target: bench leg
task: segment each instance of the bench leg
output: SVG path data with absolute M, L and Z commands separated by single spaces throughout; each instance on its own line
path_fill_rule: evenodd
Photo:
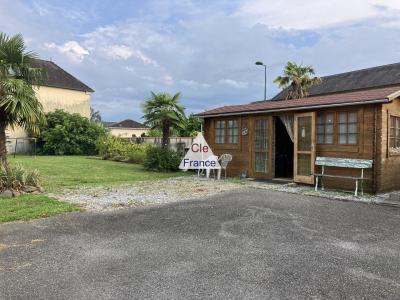
M 361 196 L 363 196 L 363 181 L 362 178 L 360 184 L 361 182 Z
M 315 190 L 316 192 L 318 189 L 318 182 L 319 178 L 320 177 L 316 176 Z
M 359 195 L 358 194 L 358 180 L 356 180 L 356 185 L 355 192 L 355 196 Z

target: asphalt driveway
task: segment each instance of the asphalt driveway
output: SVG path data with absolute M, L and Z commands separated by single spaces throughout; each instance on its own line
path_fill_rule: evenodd
M 400 299 L 400 209 L 350 202 L 343 202 L 271 191 L 252 189 L 223 194 L 206 199 L 138 209 L 127 209 L 102 213 L 75 213 L 37 221 L 0 225 L 0 299 L 122 299 L 169 298 L 177 299 L 234 298 L 238 299 L 293 298 L 341 298 Z

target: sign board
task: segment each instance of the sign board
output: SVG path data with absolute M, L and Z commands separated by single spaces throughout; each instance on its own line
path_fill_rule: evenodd
M 181 162 L 179 168 L 183 170 L 196 169 L 222 169 L 218 161 L 218 157 L 214 155 L 211 149 L 204 138 L 203 134 L 200 131 L 194 140 L 185 156 Z

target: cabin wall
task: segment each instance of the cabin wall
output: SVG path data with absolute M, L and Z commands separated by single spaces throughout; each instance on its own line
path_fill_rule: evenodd
M 378 144 L 378 159 L 379 163 L 377 166 L 377 192 L 385 192 L 395 190 L 400 190 L 400 149 L 394 149 L 389 147 L 389 125 L 390 115 L 400 117 L 400 98 L 390 103 L 382 105 L 379 110 L 378 127 L 378 136 L 380 140 Z
M 251 165 L 251 150 L 252 144 L 250 139 L 249 134 L 245 135 L 242 134 L 242 128 L 250 128 L 251 117 L 243 116 L 245 117 L 225 118 L 208 118 L 204 120 L 204 124 L 205 138 L 207 142 L 211 148 L 214 154 L 219 156 L 225 153 L 230 153 L 233 157 L 232 162 L 228 166 L 227 176 L 231 177 L 235 177 L 239 176 L 243 173 L 246 173 L 247 176 L 251 176 L 250 163 Z M 231 119 L 239 120 L 239 142 L 237 145 L 233 144 L 215 144 L 215 120 L 233 120 Z
M 268 179 L 274 177 L 275 135 L 275 128 L 273 120 L 279 114 L 269 113 L 271 114 L 249 115 L 240 116 L 205 118 L 205 138 L 215 154 L 220 155 L 224 153 L 229 153 L 233 155 L 233 159 L 228 168 L 228 176 L 239 176 L 244 173 L 249 177 Z M 335 121 L 334 132 L 334 143 L 329 145 L 316 144 L 316 156 L 347 158 L 374 159 L 375 139 L 375 120 L 379 105 L 367 105 L 363 106 L 355 106 L 339 108 L 318 110 L 317 113 L 333 112 L 338 119 L 338 112 L 347 111 L 357 112 L 358 120 L 358 138 L 357 145 L 340 145 L 338 142 L 338 130 L 339 125 Z M 269 174 L 258 174 L 254 172 L 254 124 L 256 119 L 267 118 L 269 121 L 269 139 L 270 143 L 269 166 L 270 171 Z M 232 120 L 239 119 L 239 145 L 215 144 L 215 130 L 214 125 L 217 120 Z M 355 182 L 352 180 L 329 178 L 323 179 L 327 188 L 347 189 L 352 190 L 355 186 Z M 360 175 L 361 170 L 357 169 L 350 169 L 326 167 L 325 172 L 330 174 L 356 176 Z M 375 175 L 373 169 L 364 170 L 364 176 L 370 180 L 365 181 L 365 191 L 372 192 L 376 189 L 374 182 Z M 314 170 L 319 173 L 319 167 Z
M 368 105 L 364 106 L 352 106 L 340 108 L 319 110 L 317 113 L 330 112 L 335 112 L 338 119 L 338 113 L 346 111 L 357 112 L 358 120 L 358 139 L 356 145 L 340 145 L 338 142 L 338 138 L 339 126 L 336 118 L 336 120 L 334 127 L 334 143 L 329 145 L 316 144 L 316 156 L 345 158 L 366 159 L 374 160 L 374 168 L 364 170 L 364 177 L 368 179 L 364 181 L 364 191 L 369 192 L 374 192 L 375 188 L 374 185 L 375 179 L 374 170 L 376 161 L 374 159 L 374 146 L 376 107 L 380 105 Z M 355 181 L 346 179 L 334 178 L 324 178 L 326 188 L 343 189 L 351 190 L 355 188 Z M 325 173 L 329 174 L 349 176 L 360 176 L 362 170 L 358 169 L 339 168 L 331 167 L 325 167 Z M 320 172 L 321 168 L 316 166 L 316 172 Z

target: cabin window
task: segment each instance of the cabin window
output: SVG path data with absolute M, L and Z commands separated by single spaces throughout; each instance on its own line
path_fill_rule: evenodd
M 221 144 L 225 143 L 225 121 L 216 121 L 215 126 L 215 143 L 217 144 Z
M 228 123 L 228 143 L 231 144 L 237 144 L 239 139 L 239 124 L 238 120 L 229 120 Z
M 339 115 L 338 119 L 339 123 L 339 144 L 346 144 L 353 145 L 357 144 L 358 127 L 357 114 L 356 112 L 340 112 Z
M 268 138 L 268 122 L 265 118 L 261 120 L 256 120 L 255 123 L 255 172 L 264 173 L 269 173 L 268 166 L 268 147 L 269 143 Z
M 239 142 L 239 121 L 237 120 L 220 120 L 215 122 L 215 143 L 218 144 L 225 144 L 223 143 L 232 144 L 238 144 Z
M 317 121 L 317 143 L 320 144 L 333 144 L 334 128 L 334 114 L 332 113 L 321 113 L 323 114 L 318 114 Z
M 400 117 L 396 117 L 392 116 L 390 118 L 390 148 L 400 148 Z

